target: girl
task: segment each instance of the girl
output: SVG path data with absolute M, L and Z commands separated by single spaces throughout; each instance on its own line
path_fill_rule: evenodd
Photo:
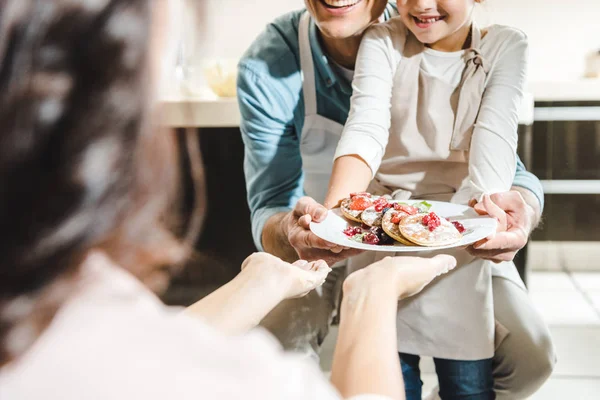
M 481 30 L 473 21 L 472 14 L 477 0 L 404 0 L 397 2 L 400 16 L 370 29 L 362 40 L 355 70 L 351 111 L 338 146 L 326 206 L 333 206 L 350 193 L 367 189 L 378 194 L 392 194 L 395 199 L 421 198 L 468 204 L 471 199 L 480 199 L 484 194 L 509 190 L 515 174 L 518 114 L 526 72 L 527 39 L 521 31 L 503 26 L 494 26 Z M 445 398 L 492 399 L 491 357 L 494 351 L 494 321 L 491 290 L 491 262 L 471 258 L 464 250 L 455 252 L 461 266 L 449 277 L 440 280 L 417 298 L 401 305 L 398 318 L 399 337 L 403 338 L 400 348 L 409 398 L 421 398 L 417 354 L 434 356 L 440 381 L 440 394 Z M 352 262 L 352 270 L 366 259 L 375 257 L 371 252 Z

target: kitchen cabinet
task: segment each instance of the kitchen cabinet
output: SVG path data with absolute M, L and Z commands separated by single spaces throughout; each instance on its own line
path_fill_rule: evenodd
M 521 142 L 531 142 L 531 153 L 523 156 L 531 171 L 541 179 L 544 187 L 546 204 L 543 228 L 534 233 L 534 239 L 541 240 L 594 241 L 600 240 L 600 232 L 596 225 L 600 215 L 600 101 L 549 101 L 536 102 L 533 127 Z

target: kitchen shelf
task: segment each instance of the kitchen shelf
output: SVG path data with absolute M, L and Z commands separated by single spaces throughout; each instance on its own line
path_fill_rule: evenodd
M 543 180 L 541 181 L 545 194 L 600 194 L 600 180 Z

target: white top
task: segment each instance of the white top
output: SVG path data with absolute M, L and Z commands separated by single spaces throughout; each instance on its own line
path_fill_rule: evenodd
M 385 166 L 383 184 L 389 187 L 397 186 L 421 197 L 440 192 L 445 181 L 453 192 L 462 192 L 459 203 L 483 194 L 508 190 L 515 178 L 518 117 L 526 74 L 527 38 L 523 33 L 513 28 L 495 25 L 488 28 L 479 45 L 479 49 L 489 69 L 485 79 L 485 89 L 473 130 L 469 152 L 439 151 L 452 133 L 452 126 L 446 119 L 430 122 L 438 115 L 456 115 L 456 98 L 439 99 L 422 87 L 437 88 L 434 79 L 440 79 L 450 85 L 458 86 L 465 66 L 463 52 L 445 53 L 428 49 L 423 50 L 419 93 L 423 93 L 439 103 L 433 106 L 422 100 L 408 99 L 417 110 L 407 110 L 422 119 L 411 123 L 419 128 L 420 132 L 403 132 L 402 127 L 394 126 L 394 118 L 399 119 L 391 112 L 406 112 L 406 108 L 390 106 L 392 100 L 402 97 L 403 88 L 412 87 L 415 83 L 394 82 L 400 65 L 403 61 L 403 52 L 407 36 L 406 29 L 398 17 L 370 28 L 362 40 L 357 60 L 350 114 L 334 158 L 346 155 L 357 155 L 366 161 L 374 174 Z M 469 179 L 455 181 L 459 175 L 451 169 L 467 161 Z M 394 181 L 387 178 L 399 169 L 404 176 Z M 437 123 L 450 128 L 431 131 L 427 128 Z M 436 180 L 435 184 L 419 185 L 424 178 Z M 448 111 L 440 110 L 440 104 L 448 105 Z M 414 138 L 421 133 L 425 139 Z
M 128 273 L 115 266 L 101 253 L 94 253 L 84 263 L 84 281 L 78 293 L 62 308 L 49 327 L 25 356 L 0 370 L 0 398 L 15 400 L 35 399 L 60 400 L 131 400 L 135 399 L 156 400 L 206 399 L 233 400 L 248 399 L 275 400 L 340 399 L 339 395 L 315 365 L 306 360 L 284 353 L 273 338 L 265 331 L 257 330 L 245 336 L 228 338 L 195 319 L 178 314 L 180 310 L 165 306 L 150 292 Z M 379 396 L 366 395 L 353 398 L 366 400 L 385 399 Z
M 424 49 L 422 67 L 428 74 L 444 81 L 454 88 L 458 88 L 465 65 L 463 58 L 464 51 L 450 52 L 443 52 L 428 48 Z

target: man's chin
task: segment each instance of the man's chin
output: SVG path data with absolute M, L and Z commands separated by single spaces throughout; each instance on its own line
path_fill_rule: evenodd
M 352 29 L 351 30 L 347 24 L 333 23 L 324 23 L 319 25 L 319 29 L 322 35 L 332 39 L 341 40 L 356 36 L 360 34 L 366 27 L 361 30 Z

